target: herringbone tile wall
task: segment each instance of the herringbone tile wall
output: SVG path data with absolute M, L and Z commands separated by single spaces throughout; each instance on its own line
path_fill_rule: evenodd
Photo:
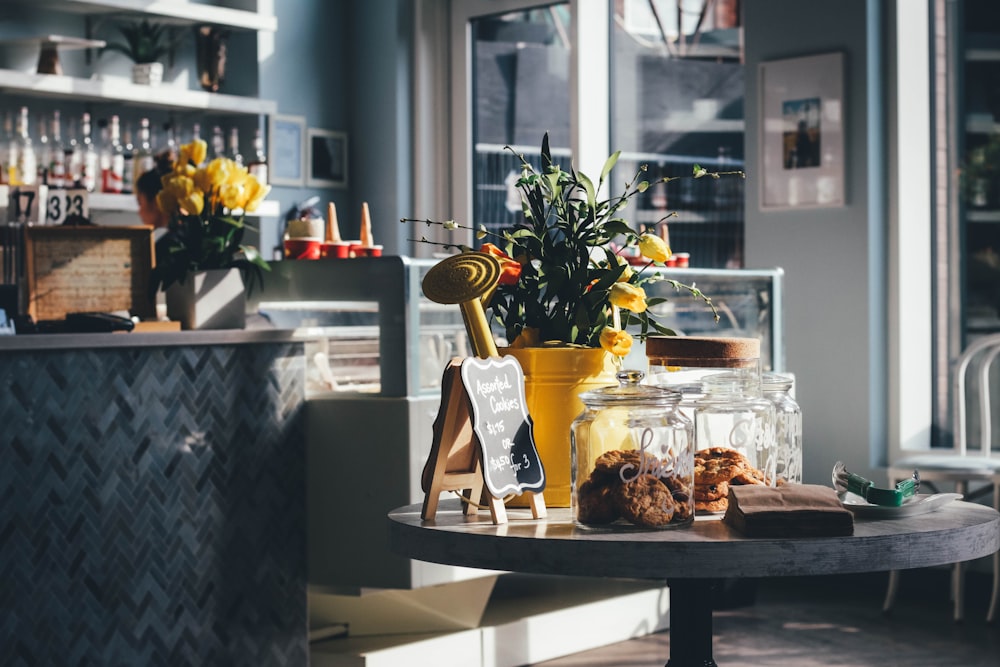
M 305 446 L 303 437 L 304 363 L 301 343 L 0 353 L 0 657 L 1 665 L 107 665 L 307 665 L 305 506 Z

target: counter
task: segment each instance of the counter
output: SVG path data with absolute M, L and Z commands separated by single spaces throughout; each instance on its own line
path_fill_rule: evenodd
M 0 451 L 0 533 L 4 545 L 0 552 L 0 615 L 8 641 L 0 643 L 0 664 L 307 664 L 306 543 L 303 343 L 289 330 L 132 334 L 55 334 L 0 337 L 0 410 L 4 447 Z

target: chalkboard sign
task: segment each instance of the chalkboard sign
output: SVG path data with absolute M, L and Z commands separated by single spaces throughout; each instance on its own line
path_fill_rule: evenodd
M 534 442 L 532 421 L 526 407 L 523 370 L 517 360 L 511 357 L 468 358 L 463 361 L 461 369 L 462 381 L 471 404 L 473 431 L 481 447 L 484 477 L 489 493 L 500 499 L 510 493 L 529 491 L 540 493 L 545 487 L 544 470 Z

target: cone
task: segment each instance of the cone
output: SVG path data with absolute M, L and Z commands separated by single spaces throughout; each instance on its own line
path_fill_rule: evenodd
M 374 242 L 372 232 L 369 206 L 367 202 L 363 202 L 362 209 L 360 236 L 360 245 L 363 247 L 374 247 Z
M 331 243 L 340 243 L 342 240 L 339 229 L 335 203 L 329 201 L 328 205 L 326 233 L 326 242 Z

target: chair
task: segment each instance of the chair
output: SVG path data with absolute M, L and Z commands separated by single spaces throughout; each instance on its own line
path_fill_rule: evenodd
M 991 450 L 993 409 L 990 398 L 990 373 L 995 361 L 1000 357 L 1000 334 L 992 334 L 975 340 L 956 360 L 954 370 L 953 412 L 955 433 L 953 447 L 945 449 L 934 448 L 931 452 L 910 456 L 895 462 L 888 467 L 889 486 L 908 477 L 917 469 L 922 483 L 929 482 L 932 487 L 940 482 L 953 483 L 956 491 L 969 500 L 991 489 L 994 508 L 1000 510 L 1000 453 L 994 457 Z M 956 563 L 953 569 L 951 586 L 954 605 L 954 618 L 957 623 L 963 619 L 964 592 L 964 570 L 961 563 Z M 968 426 L 971 419 L 966 401 L 967 391 L 971 388 L 973 396 L 978 395 L 978 412 L 979 432 L 976 447 L 969 448 Z M 1000 592 L 1000 551 L 993 554 L 993 586 L 986 622 L 994 621 Z M 883 612 L 890 611 L 898 588 L 899 571 L 891 571 Z M 970 494 L 970 483 L 986 485 Z

